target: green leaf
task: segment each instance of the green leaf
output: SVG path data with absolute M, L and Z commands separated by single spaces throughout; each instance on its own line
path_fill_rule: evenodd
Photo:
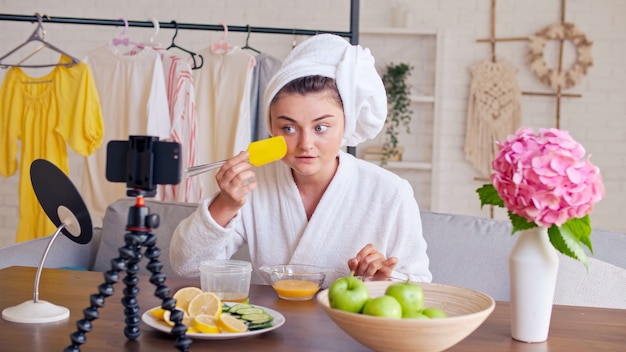
M 563 226 L 560 230 L 556 225 L 552 225 L 548 230 L 550 241 L 557 250 L 563 254 L 580 261 L 584 264 L 587 270 L 589 269 L 588 259 L 585 253 L 581 243 L 578 239 L 576 234 L 569 231 L 563 231 Z
M 568 246 L 565 239 L 562 234 L 560 230 L 556 225 L 552 225 L 548 230 L 548 234 L 551 242 L 554 247 L 561 253 L 572 258 L 577 259 L 575 254 Z
M 486 205 L 492 205 L 500 207 L 504 207 L 504 203 L 493 186 L 492 184 L 485 184 L 480 188 L 476 190 L 478 194 L 481 201 L 481 208 Z
M 564 223 L 560 228 L 553 224 L 548 230 L 548 233 L 550 241 L 557 251 L 565 255 L 582 262 L 588 270 L 589 266 L 588 259 L 583 246 L 586 246 L 593 255 L 593 249 L 590 236 L 592 231 L 589 215 L 579 218 L 573 218 Z M 492 184 L 486 184 L 476 190 L 479 196 L 481 203 L 481 208 L 486 205 L 491 205 L 501 207 L 505 207 L 503 201 L 495 189 Z M 508 211 L 508 216 L 512 225 L 512 230 L 511 234 L 538 226 L 534 223 L 521 216 Z
M 385 69 L 382 79 L 387 94 L 388 108 L 388 114 L 386 120 L 386 128 L 383 148 L 389 147 L 394 148 L 398 146 L 398 136 L 401 132 L 400 127 L 403 126 L 406 133 L 411 133 L 409 125 L 412 118 L 413 110 L 411 109 L 410 88 L 406 81 L 411 74 L 413 67 L 405 63 L 396 64 L 390 63 Z M 383 157 L 383 163 L 386 158 Z
M 513 226 L 512 231 L 511 233 L 514 234 L 516 232 L 533 228 L 538 226 L 534 223 L 535 222 L 529 221 L 525 218 L 519 215 L 515 214 L 510 211 L 508 211 L 508 216 Z
M 573 236 L 580 242 L 586 246 L 590 251 L 593 255 L 593 249 L 590 237 L 592 232 L 592 229 L 589 216 L 587 214 L 582 218 L 574 218 L 570 219 L 561 226 L 561 232 L 569 232 Z

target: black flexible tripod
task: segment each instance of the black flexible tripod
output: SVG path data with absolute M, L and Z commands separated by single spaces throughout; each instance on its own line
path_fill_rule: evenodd
M 111 260 L 111 270 L 104 272 L 105 282 L 98 287 L 98 293 L 90 295 L 90 306 L 83 310 L 84 318 L 76 322 L 78 330 L 70 335 L 72 344 L 65 348 L 64 352 L 79 352 L 82 344 L 86 343 L 85 333 L 92 331 L 92 321 L 99 317 L 98 309 L 104 306 L 104 299 L 114 294 L 113 284 L 119 282 L 119 275 L 120 271 L 126 271 L 127 275 L 123 280 L 126 286 L 123 292 L 124 296 L 121 300 L 124 307 L 126 327 L 124 331 L 125 336 L 131 340 L 137 339 L 141 333 L 139 327 L 141 320 L 138 314 L 140 310 L 137 299 L 139 291 L 137 284 L 139 279 L 136 275 L 139 270 L 138 264 L 144 255 L 150 260 L 146 267 L 151 273 L 150 282 L 156 286 L 155 295 L 163 301 L 161 307 L 171 313 L 170 320 L 175 323 L 171 331 L 175 338 L 174 346 L 184 352 L 188 351 L 192 340 L 186 337 L 187 327 L 182 323 L 183 315 L 182 311 L 175 309 L 176 300 L 170 297 L 170 290 L 164 283 L 166 279 L 165 274 L 161 273 L 162 265 L 158 258 L 161 250 L 156 246 L 156 238 L 150 231 L 159 226 L 160 219 L 158 214 L 150 214 L 149 209 L 144 202 L 145 191 L 139 190 L 129 190 L 127 195 L 136 197 L 135 205 L 130 207 L 128 215 L 125 238 L 125 245 L 119 248 L 119 257 Z M 144 254 L 142 256 L 142 247 L 146 247 Z

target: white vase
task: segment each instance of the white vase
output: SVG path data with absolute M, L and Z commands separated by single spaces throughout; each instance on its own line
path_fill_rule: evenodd
M 512 338 L 524 342 L 542 342 L 547 340 L 549 329 L 559 262 L 556 250 L 550 242 L 546 227 L 537 227 L 528 230 L 520 231 L 509 256 L 511 327 Z

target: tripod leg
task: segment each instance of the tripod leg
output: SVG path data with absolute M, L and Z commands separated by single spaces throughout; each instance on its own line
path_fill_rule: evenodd
M 137 296 L 139 292 L 137 274 L 139 270 L 138 265 L 142 257 L 141 248 L 146 247 L 146 256 L 150 261 L 147 267 L 152 274 L 150 282 L 156 286 L 155 295 L 162 300 L 162 308 L 170 311 L 170 320 L 175 323 L 171 331 L 176 338 L 175 345 L 181 352 L 187 352 L 192 341 L 186 337 L 187 327 L 182 323 L 183 317 L 183 311 L 176 309 L 176 300 L 170 297 L 170 289 L 164 285 L 165 275 L 161 273 L 162 265 L 158 259 L 160 251 L 156 246 L 156 237 L 149 233 L 150 229 L 158 227 L 159 221 L 158 214 L 148 214 L 149 210 L 143 202 L 143 196 L 138 195 L 135 206 L 130 207 L 127 228 L 130 232 L 125 233 L 125 245 L 119 248 L 120 257 L 111 260 L 111 270 L 104 273 L 105 282 L 98 287 L 99 293 L 90 296 L 90 306 L 83 311 L 84 317 L 76 323 L 78 330 L 70 335 L 72 344 L 64 349 L 64 352 L 80 352 L 80 346 L 86 342 L 85 333 L 92 330 L 92 321 L 99 317 L 98 308 L 103 307 L 105 298 L 113 295 L 114 291 L 113 285 L 119 281 L 119 272 L 125 270 L 127 274 L 123 281 L 126 285 L 124 292 L 124 296 L 121 301 L 125 308 L 126 321 L 126 327 L 124 331 L 126 337 L 133 340 L 139 337 L 140 331 L 139 327 L 140 319 L 138 314 L 140 309 L 137 303 Z
M 83 310 L 84 319 L 79 320 L 76 324 L 78 330 L 70 335 L 70 337 L 72 344 L 64 349 L 64 352 L 80 352 L 80 345 L 86 343 L 86 338 L 85 333 L 92 331 L 92 324 L 91 322 L 99 317 L 98 309 L 104 306 L 104 302 L 105 298 L 111 296 L 114 292 L 113 284 L 117 283 L 119 280 L 119 272 L 126 269 L 126 262 L 122 257 L 111 260 L 111 270 L 104 273 L 105 283 L 101 284 L 98 288 L 99 293 L 90 295 L 90 306 Z
M 164 283 L 166 279 L 165 274 L 161 273 L 162 265 L 158 258 L 161 251 L 156 245 L 156 238 L 153 234 L 149 233 L 144 244 L 146 247 L 145 256 L 150 260 L 146 268 L 152 273 L 149 281 L 156 286 L 155 296 L 162 300 L 162 308 L 170 311 L 170 320 L 175 323 L 171 331 L 175 338 L 175 347 L 184 352 L 189 351 L 189 346 L 193 341 L 186 336 L 187 327 L 182 323 L 183 313 L 179 310 L 175 309 L 176 300 L 170 297 L 170 289 Z
M 139 326 L 141 321 L 139 314 L 140 308 L 137 301 L 137 296 L 139 293 L 139 289 L 137 286 L 139 279 L 137 275 L 139 268 L 138 264 L 142 257 L 141 248 L 147 237 L 147 233 L 142 231 L 132 231 L 125 234 L 125 240 L 126 246 L 122 248 L 126 251 L 127 258 L 126 269 L 127 274 L 123 281 L 126 286 L 123 292 L 124 296 L 121 301 L 125 308 L 124 313 L 126 317 L 125 319 L 126 327 L 124 331 L 125 336 L 131 340 L 136 340 L 140 334 Z
M 138 269 L 137 263 L 141 258 L 141 246 L 145 238 L 131 232 L 125 235 L 125 245 L 119 248 L 120 257 L 116 258 L 111 261 L 111 270 L 104 273 L 105 283 L 98 287 L 99 293 L 90 295 L 90 307 L 83 310 L 84 318 L 76 323 L 78 330 L 70 335 L 72 344 L 64 349 L 65 352 L 76 352 L 80 351 L 80 345 L 86 343 L 85 333 L 92 331 L 92 321 L 99 317 L 98 309 L 104 306 L 104 299 L 114 294 L 114 290 L 113 285 L 119 281 L 119 272 L 126 270 L 128 274 L 124 280 L 127 286 L 124 292 L 125 297 L 121 300 L 125 308 L 126 320 L 127 326 L 125 330 L 126 337 L 130 339 L 136 332 L 135 340 L 139 335 L 139 319 L 138 314 L 139 308 L 137 304 L 136 296 L 140 290 L 136 287 L 138 280 L 136 276 Z

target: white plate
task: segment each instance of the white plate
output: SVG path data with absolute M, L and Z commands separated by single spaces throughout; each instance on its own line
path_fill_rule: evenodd
M 263 309 L 274 318 L 272 322 L 272 326 L 264 329 L 235 333 L 224 332 L 215 334 L 197 333 L 186 333 L 186 336 L 194 339 L 217 340 L 221 340 L 241 338 L 265 333 L 277 329 L 285 323 L 285 317 L 280 313 L 274 310 L 260 306 L 254 304 L 254 307 L 262 308 Z M 150 314 L 148 309 L 142 316 L 142 321 L 149 326 L 159 331 L 171 334 L 171 326 L 167 325 L 165 322 L 154 317 Z

